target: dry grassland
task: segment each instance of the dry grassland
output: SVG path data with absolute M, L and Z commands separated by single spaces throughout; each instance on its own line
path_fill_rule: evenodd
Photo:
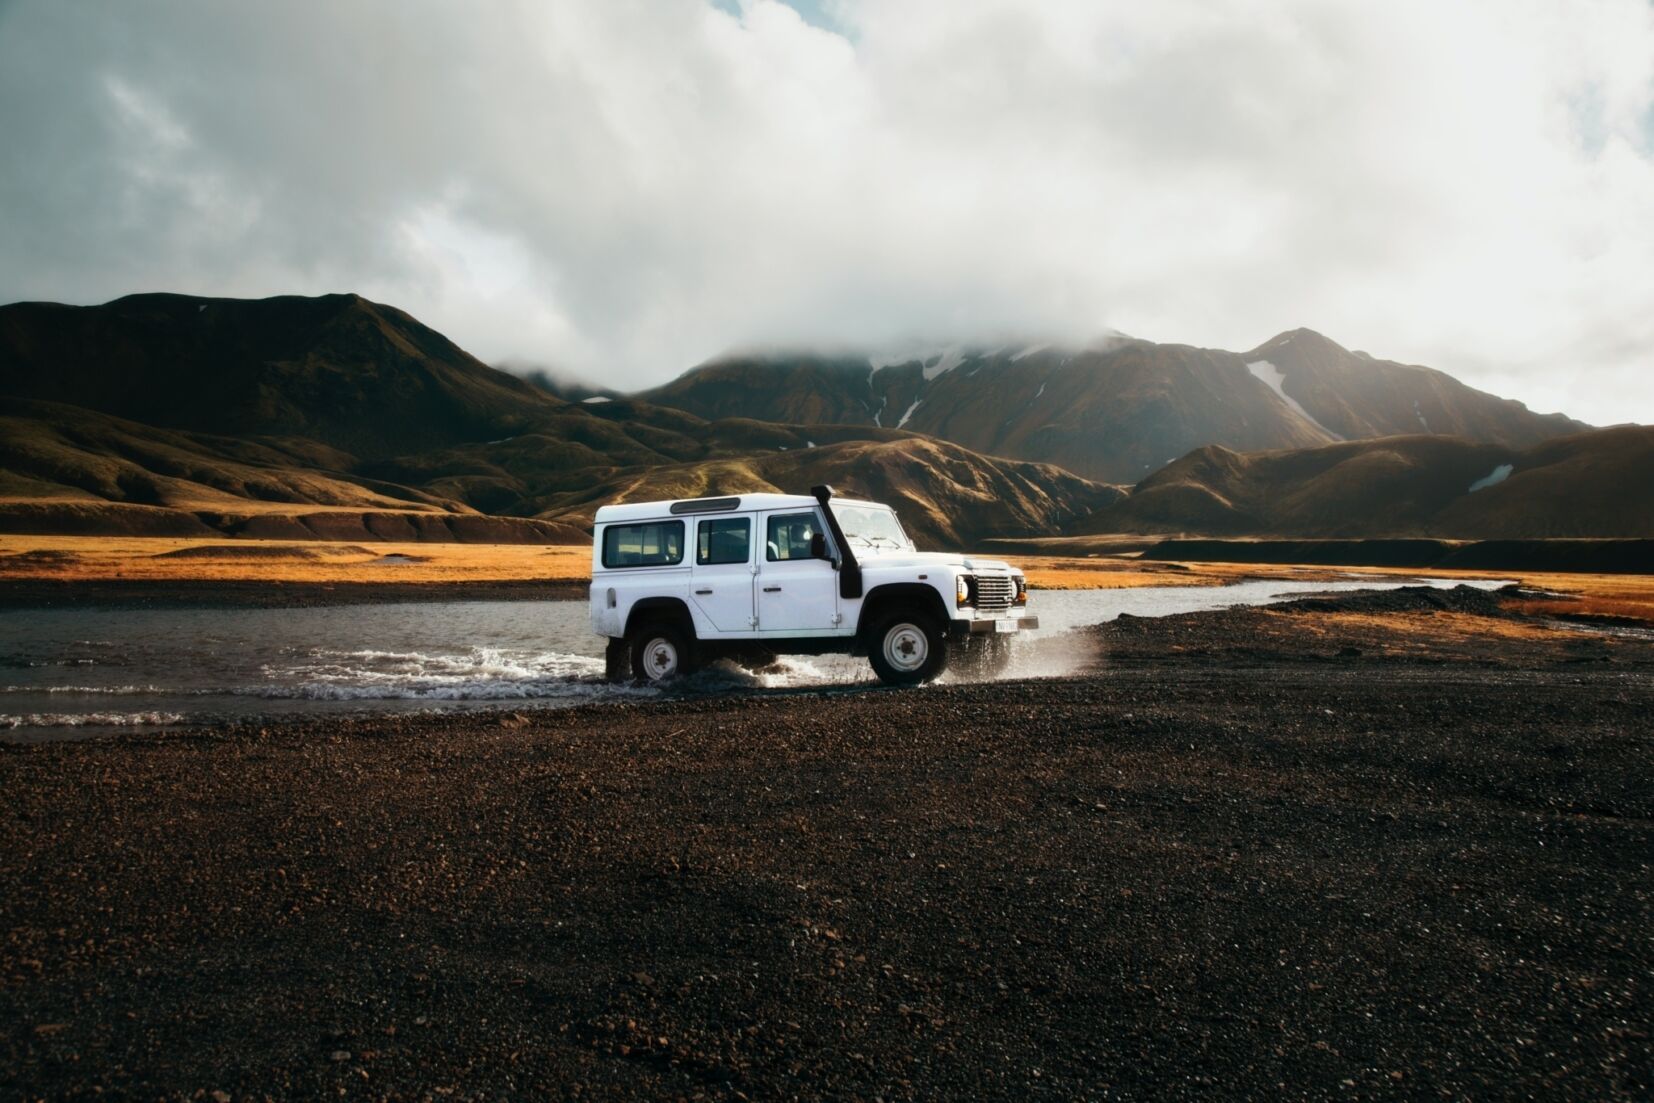
M 434 543 L 353 543 L 118 537 L 0 536 L 0 582 L 15 579 L 85 580 L 89 582 L 152 581 L 259 581 L 290 583 L 395 582 L 403 584 L 522 581 L 577 581 L 589 578 L 591 549 L 585 546 Z
M 290 583 L 372 583 L 429 584 L 540 581 L 579 582 L 590 578 L 591 549 L 584 545 L 417 543 L 342 543 L 191 538 L 35 536 L 0 536 L 0 583 L 10 580 L 127 581 L 218 581 Z M 1172 563 L 1124 557 L 1005 556 L 1026 571 L 1032 588 L 1048 590 L 1132 588 L 1150 586 L 1215 586 L 1246 579 L 1273 578 L 1300 581 L 1342 581 L 1364 577 L 1405 579 L 1427 574 L 1433 577 L 1487 578 L 1490 572 L 1214 563 Z M 1552 596 L 1530 599 L 1518 606 L 1523 613 L 1547 616 L 1604 616 L 1654 622 L 1654 576 L 1529 573 L 1491 572 Z

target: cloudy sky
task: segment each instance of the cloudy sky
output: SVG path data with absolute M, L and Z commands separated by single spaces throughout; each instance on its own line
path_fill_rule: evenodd
M 1300 324 L 1377 355 L 1439 366 L 1478 386 L 1597 422 L 1654 421 L 1654 4 L 1647 0 L 1124 1 L 898 0 L 593 0 L 450 3 L 0 1 L 0 298 L 93 303 L 142 289 L 243 296 L 352 290 L 403 307 L 487 360 L 549 366 L 621 387 L 649 385 L 729 347 L 768 343 L 883 343 L 912 336 L 1089 335 L 1112 327 L 1137 336 L 1244 350 Z

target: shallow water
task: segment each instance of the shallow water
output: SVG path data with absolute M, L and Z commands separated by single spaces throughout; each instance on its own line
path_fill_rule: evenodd
M 595 700 L 652 698 L 660 691 L 602 682 L 602 640 L 590 634 L 584 601 L 418 603 L 283 609 L 77 609 L 0 611 L 0 739 L 53 739 L 257 716 L 400 710 L 444 710 L 567 706 Z M 1031 609 L 1042 621 L 1039 638 L 1120 615 L 1157 616 L 1244 604 L 1263 604 L 1312 592 L 1392 588 L 1421 581 L 1359 582 L 1248 581 L 1227 586 L 1036 592 Z M 691 680 L 692 692 L 738 692 L 744 689 L 872 682 L 866 660 L 825 656 L 789 658 L 757 674 L 724 662 Z M 1047 657 L 1038 669 L 1014 666 L 1010 675 L 1063 674 Z M 1421 580 L 1441 587 L 1460 581 Z M 1502 580 L 1471 583 L 1496 588 Z

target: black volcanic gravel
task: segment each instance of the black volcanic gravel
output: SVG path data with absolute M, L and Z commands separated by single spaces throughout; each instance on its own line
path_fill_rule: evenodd
M 1170 660 L 1057 681 L 720 697 L 511 715 L 364 719 L 0 749 L 0 1097 L 357 1098 L 1154 1098 L 1172 1096 L 1649 1098 L 1654 676 L 1622 660 L 1493 668 L 1353 659 L 1333 667 L 1282 656 L 1241 671 Z

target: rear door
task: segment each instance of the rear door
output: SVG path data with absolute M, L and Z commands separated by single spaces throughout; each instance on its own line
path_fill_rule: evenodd
M 825 535 L 831 553 L 831 538 L 818 510 L 796 508 L 763 514 L 760 518 L 763 533 L 758 560 L 757 618 L 760 635 L 825 635 L 835 633 L 841 626 L 838 604 L 838 575 L 830 561 L 810 556 L 811 538 L 818 533 Z
M 749 633 L 754 629 L 753 515 L 698 518 L 693 546 L 691 595 L 695 603 L 720 633 Z

